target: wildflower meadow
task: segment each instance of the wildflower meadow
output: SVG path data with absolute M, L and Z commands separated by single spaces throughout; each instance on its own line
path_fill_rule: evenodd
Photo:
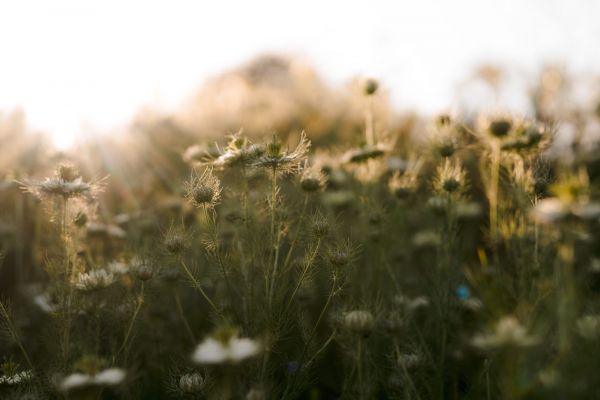
M 509 109 L 474 112 L 450 112 L 427 116 L 397 111 L 390 104 L 384 81 L 359 78 L 340 91 L 329 89 L 312 74 L 295 75 L 287 59 L 263 57 L 208 84 L 189 107 L 169 114 L 144 110 L 121 135 L 92 137 L 71 150 L 57 151 L 45 135 L 28 130 L 19 113 L 0 113 L 0 399 L 145 399 L 395 399 L 428 400 L 600 399 L 600 208 L 599 107 L 562 99 L 543 76 L 529 93 L 532 112 L 524 115 Z M 241 83 L 247 88 L 243 106 L 229 109 L 217 95 Z

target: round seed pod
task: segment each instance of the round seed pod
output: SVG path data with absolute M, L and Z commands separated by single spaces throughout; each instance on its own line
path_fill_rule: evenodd
M 345 314 L 343 321 L 344 326 L 350 331 L 356 334 L 364 337 L 368 337 L 371 333 L 373 329 L 375 320 L 373 315 L 369 311 L 361 310 L 355 310 Z

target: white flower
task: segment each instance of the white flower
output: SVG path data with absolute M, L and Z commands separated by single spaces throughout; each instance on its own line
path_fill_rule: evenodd
M 17 385 L 24 382 L 28 381 L 33 378 L 33 373 L 30 371 L 23 371 L 16 373 L 10 374 L 0 375 L 0 385 L 13 386 Z
M 107 287 L 114 283 L 115 279 L 115 275 L 111 272 L 101 269 L 93 270 L 86 273 L 81 273 L 77 278 L 74 284 L 75 284 L 76 289 L 83 291 L 91 291 Z
M 532 215 L 534 219 L 540 223 L 547 224 L 551 224 L 558 221 L 563 219 L 568 215 L 569 211 L 568 207 L 560 200 L 556 198 L 549 198 L 541 200 L 537 203 L 535 207 L 532 211 Z
M 119 368 L 110 368 L 102 371 L 95 375 L 94 378 L 95 383 L 99 385 L 114 386 L 119 384 L 125 379 L 126 375 L 125 371 Z
M 60 389 L 65 392 L 69 391 L 75 388 L 90 385 L 92 379 L 89 375 L 81 373 L 73 373 L 65 378 L 60 385 Z
M 528 334 L 526 330 L 517 319 L 511 316 L 507 316 L 499 320 L 496 324 L 494 329 L 488 333 L 476 335 L 473 341 L 473 345 L 484 350 L 494 350 L 509 347 L 526 347 L 534 345 L 539 341 Z
M 202 343 L 198 345 L 194 352 L 192 357 L 193 361 L 199 364 L 212 364 L 237 363 L 245 359 L 257 355 L 260 351 L 260 347 L 257 342 L 249 338 L 241 338 L 236 335 L 231 335 L 218 340 L 212 337 L 206 338 Z
M 64 392 L 68 392 L 74 389 L 89 386 L 115 386 L 123 382 L 126 376 L 126 372 L 119 368 L 110 368 L 101 371 L 96 374 L 92 375 L 81 373 L 74 373 L 66 377 L 60 384 L 60 389 Z

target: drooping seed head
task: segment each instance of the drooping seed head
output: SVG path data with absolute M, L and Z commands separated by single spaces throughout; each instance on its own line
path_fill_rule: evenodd
M 348 312 L 344 315 L 343 321 L 344 327 L 351 332 L 364 337 L 368 337 L 372 332 L 375 323 L 375 319 L 372 313 L 368 311 L 364 310 L 356 310 Z

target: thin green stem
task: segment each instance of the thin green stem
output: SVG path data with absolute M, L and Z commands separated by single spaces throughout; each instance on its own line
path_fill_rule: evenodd
M 137 299 L 137 304 L 131 319 L 122 344 L 116 354 L 114 358 L 115 360 L 126 348 L 130 337 L 133 330 L 134 325 L 142 306 L 144 302 L 144 282 L 141 282 L 140 294 Z
M 193 285 L 199 292 L 204 298 L 214 311 L 220 318 L 224 320 L 224 317 L 221 312 L 210 298 L 206 293 L 185 263 L 183 259 L 180 259 L 180 263 L 182 266 L 188 277 L 193 284 Z
M 315 258 L 318 253 L 321 241 L 321 238 L 318 238 L 314 249 L 305 263 L 305 267 L 303 269 L 299 278 L 296 286 L 290 297 L 285 309 L 287 311 L 291 305 L 303 283 L 310 268 L 313 264 Z
M 357 343 L 357 347 L 356 351 L 357 351 L 356 361 L 357 365 L 358 385 L 358 389 L 359 399 L 364 399 L 363 372 L 363 338 L 358 336 Z
M 284 271 L 286 269 L 291 259 L 295 245 L 299 236 L 299 233 L 301 230 L 308 202 L 308 194 L 305 194 L 301 213 L 297 224 L 297 228 L 291 243 L 284 262 L 283 267 Z
M 13 323 L 7 310 L 2 302 L 0 302 L 0 310 L 2 315 L 5 320 L 11 335 L 14 341 L 15 341 L 27 363 L 29 368 L 34 372 L 35 369 L 27 352 L 18 333 L 14 324 Z
M 196 343 L 196 340 L 192 330 L 186 317 L 180 300 L 179 293 L 174 289 L 173 291 L 177 309 L 180 317 L 188 335 L 189 335 L 190 338 L 192 343 Z

